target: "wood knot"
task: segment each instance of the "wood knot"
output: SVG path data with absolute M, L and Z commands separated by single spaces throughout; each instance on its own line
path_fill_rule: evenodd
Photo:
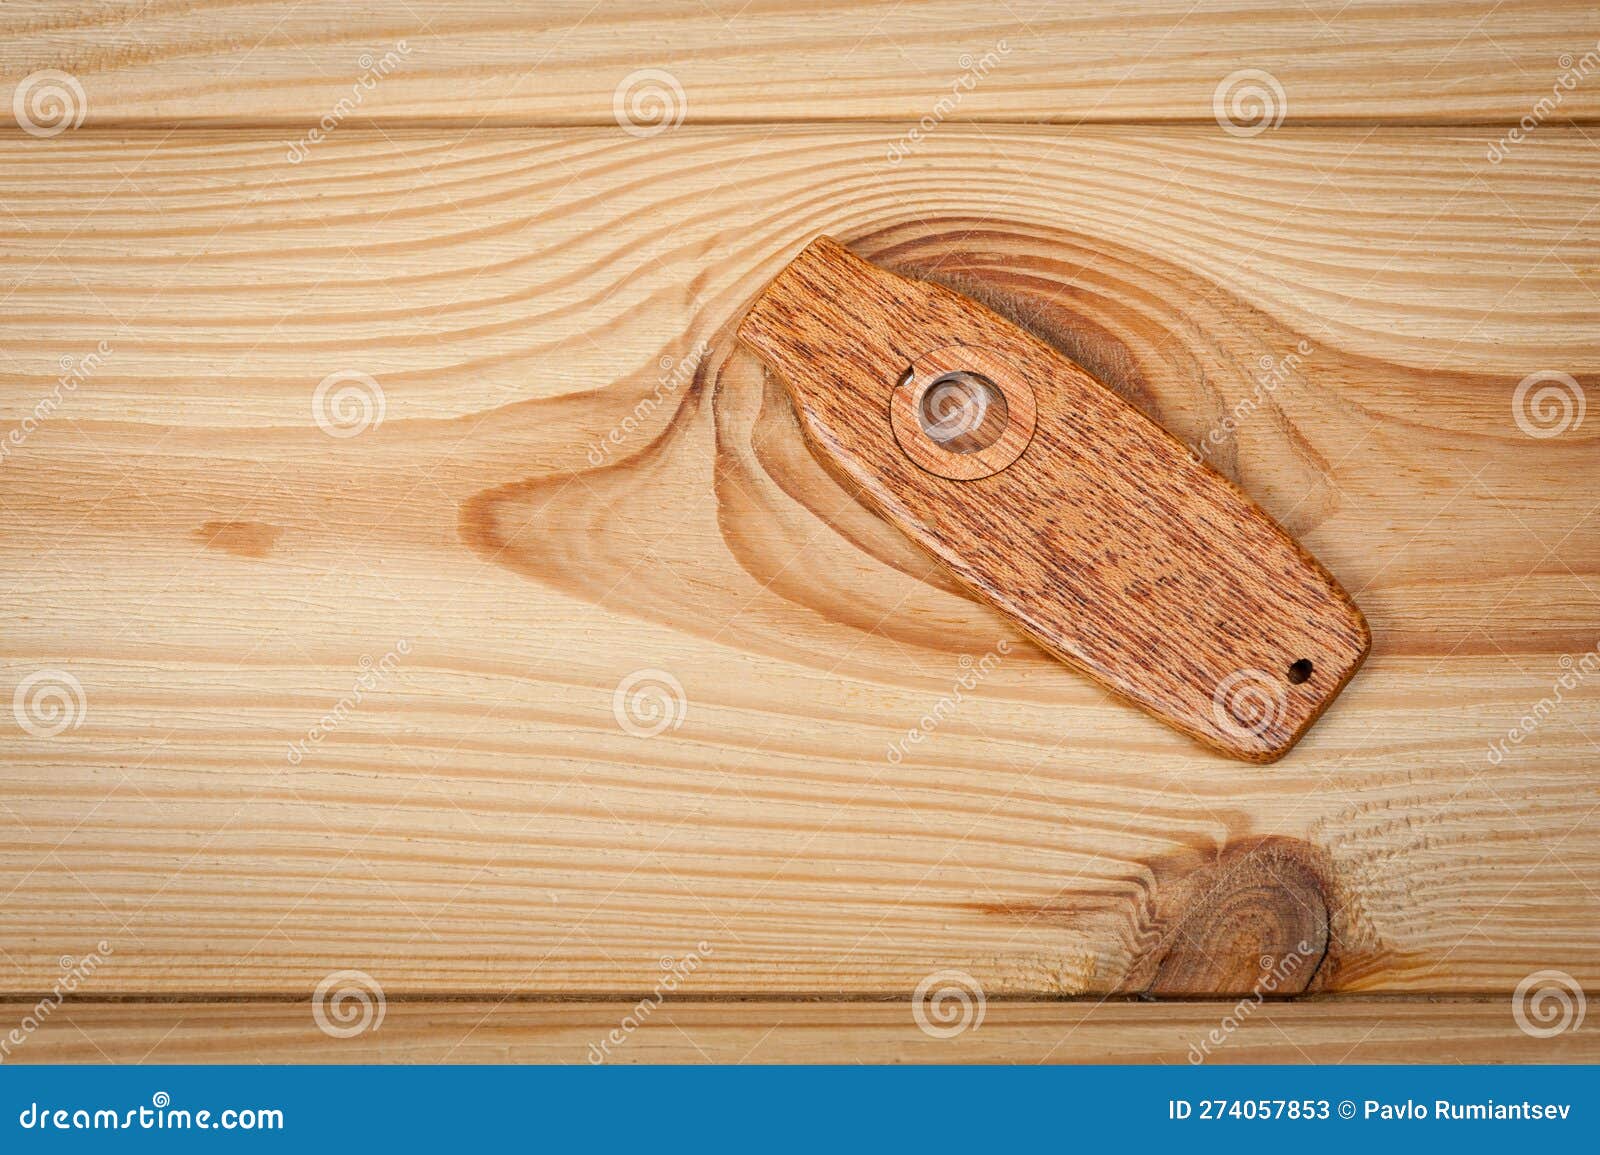
M 192 537 L 206 548 L 216 549 L 242 557 L 260 559 L 269 555 L 283 532 L 282 527 L 260 522 L 233 520 L 211 520 L 193 530 Z
M 1137 975 L 1152 974 L 1144 992 L 1152 996 L 1243 995 L 1282 997 L 1305 993 L 1317 977 L 1329 947 L 1329 913 L 1325 865 L 1319 851 L 1301 840 L 1277 836 L 1229 842 L 1215 859 L 1175 875 L 1171 867 L 1157 869 L 1154 928 L 1159 940 L 1134 970 Z

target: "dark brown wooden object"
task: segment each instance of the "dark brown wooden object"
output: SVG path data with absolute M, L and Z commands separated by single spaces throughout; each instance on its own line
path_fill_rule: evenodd
M 1280 757 L 1295 744 L 1359 668 L 1371 643 L 1364 617 L 1328 572 L 1228 480 L 1192 456 L 1180 442 L 1058 352 L 987 309 L 942 286 L 900 277 L 860 259 L 829 237 L 818 237 L 771 282 L 742 321 L 738 335 L 784 380 L 817 456 L 974 591 L 1009 615 L 1035 642 L 1175 728 L 1228 755 L 1263 763 Z

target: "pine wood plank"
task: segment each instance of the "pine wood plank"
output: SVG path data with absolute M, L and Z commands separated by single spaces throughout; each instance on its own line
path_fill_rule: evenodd
M 1596 1032 L 1578 1029 L 1539 1039 L 1519 1030 L 1504 1002 L 1426 1002 L 1343 999 L 1305 1003 L 990 1003 L 961 1030 L 954 1019 L 936 1035 L 920 1029 L 907 1003 L 666 1003 L 643 1010 L 631 1003 L 393 1002 L 364 1021 L 351 1018 L 346 1038 L 319 1030 L 309 1005 L 258 1003 L 65 1004 L 7 1058 L 27 1063 L 720 1063 L 1335 1063 L 1574 1063 L 1600 1060 Z M 28 1014 L 27 1006 L 0 1003 L 0 1021 L 13 1022 Z
M 1512 395 L 1528 373 L 1558 369 L 1593 389 L 1596 154 L 1580 131 L 1544 130 L 1496 167 L 1471 131 L 1282 130 L 1246 141 L 1209 129 L 971 129 L 946 124 L 912 160 L 886 167 L 891 129 L 685 129 L 644 142 L 604 131 L 340 132 L 294 167 L 275 133 L 93 134 L 1 141 L 0 419 L 27 434 L 0 466 L 0 570 L 8 579 L 0 690 L 52 669 L 77 678 L 87 707 L 62 734 L 0 733 L 0 884 L 6 919 L 0 988 L 37 993 L 104 939 L 110 951 L 86 995 L 308 994 L 329 972 L 358 967 L 400 994 L 636 994 L 705 942 L 690 993 L 906 993 L 931 972 L 959 968 L 995 997 L 1124 990 L 1171 994 L 1250 990 L 1262 956 L 1300 959 L 1285 991 L 1505 992 L 1538 968 L 1600 978 L 1594 761 L 1600 679 L 1588 677 L 1496 760 L 1488 755 L 1597 641 L 1594 419 L 1540 439 L 1518 429 Z M 804 448 L 787 399 L 731 337 L 740 309 L 803 242 L 827 230 L 893 268 L 938 277 L 1031 327 L 1205 454 L 1317 554 L 1367 611 L 1375 648 L 1363 674 L 1290 757 L 1267 770 L 1207 755 L 1032 649 L 833 482 Z M 383 417 L 350 437 L 319 429 L 313 398 L 328 380 Z M 35 428 L 37 405 L 104 340 L 109 348 Z M 363 411 L 324 397 L 322 424 L 349 434 Z
M 886 5 L 723 0 L 595 5 L 587 0 L 446 0 L 419 8 L 366 2 L 263 0 L 173 5 L 106 1 L 64 7 L 50 0 L 10 0 L 0 12 L 0 78 L 6 91 L 36 70 L 62 70 L 77 80 L 90 125 L 328 123 L 613 124 L 619 99 L 644 128 L 658 123 L 851 119 L 1038 121 L 1212 121 L 1219 86 L 1247 122 L 1324 120 L 1566 122 L 1596 118 L 1600 93 L 1582 59 L 1600 42 L 1600 15 L 1587 0 L 1412 0 L 1336 0 L 1305 4 L 1121 0 L 1085 5 L 1019 0 L 997 7 L 956 0 Z

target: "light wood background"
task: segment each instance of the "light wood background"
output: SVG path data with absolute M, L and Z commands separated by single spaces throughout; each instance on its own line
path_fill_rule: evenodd
M 1262 976 L 1262 962 L 1305 953 L 1282 986 L 1229 1058 L 1438 1058 L 1596 1059 L 1594 1025 L 1538 1040 L 1516 1029 L 1512 992 L 1542 970 L 1600 983 L 1600 675 L 1537 707 L 1600 641 L 1600 413 L 1543 438 L 1518 427 L 1513 393 L 1530 373 L 1564 372 L 1592 399 L 1600 366 L 1597 73 L 1495 163 L 1486 153 L 1600 38 L 1593 6 L 1457 4 L 974 11 L 968 5 L 614 9 L 476 2 L 401 17 L 384 5 L 6 6 L 0 25 L 4 93 L 41 68 L 71 73 L 83 90 L 84 125 L 46 138 L 12 127 L 0 143 L 0 572 L 6 591 L 0 698 L 42 670 L 76 678 L 73 727 L 44 737 L 0 713 L 0 993 L 23 1015 L 79 959 L 107 948 L 77 997 L 30 1035 L 17 1058 L 574 1058 L 693 951 L 701 961 L 627 1058 L 846 1058 L 1178 1061 Z M 744 304 L 805 241 L 826 230 L 875 260 L 969 291 L 1055 344 L 1190 443 L 1219 430 L 1210 458 L 1304 542 L 1358 599 L 1375 633 L 1367 668 L 1289 758 L 1263 769 L 1208 754 L 1043 657 L 838 487 L 806 452 L 782 392 L 730 338 Z M 370 974 L 391 1004 L 380 1032 L 331 1039 L 309 1010 L 318 982 L 345 969 Z M 986 1022 L 948 1041 L 917 1030 L 912 991 L 943 971 L 968 974 L 990 999 Z M 1239 68 L 1269 71 L 1284 91 L 1285 121 L 1250 137 L 1224 131 L 1211 94 Z M 643 67 L 674 74 L 685 123 L 642 137 L 613 122 L 612 91 Z M 682 724 L 647 738 L 619 726 L 613 691 L 637 670 L 662 670 L 683 687 Z M 382 423 L 336 438 L 313 419 L 319 382 L 358 372 L 382 390 Z M 296 163 L 287 152 L 399 38 L 414 51 Z M 1012 648 L 948 719 L 898 762 L 887 755 L 1002 640 Z M 890 160 L 967 66 L 1003 39 L 1008 49 L 951 114 Z M 29 416 L 102 341 L 100 360 L 42 421 Z M 296 761 L 287 752 L 344 699 L 351 709 Z M 1264 396 L 1255 382 L 1294 353 L 1293 371 Z

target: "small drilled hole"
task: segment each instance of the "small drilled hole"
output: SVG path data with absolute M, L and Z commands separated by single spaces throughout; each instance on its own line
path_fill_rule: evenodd
M 979 374 L 966 371 L 954 371 L 935 378 L 923 391 L 916 407 L 919 423 L 924 434 L 937 445 L 952 453 L 971 454 L 988 447 L 998 440 L 1009 423 L 1008 407 L 1003 393 L 991 380 Z
M 1291 684 L 1302 684 L 1309 680 L 1312 675 L 1314 667 L 1312 661 L 1308 659 L 1299 659 L 1288 666 L 1287 679 Z

